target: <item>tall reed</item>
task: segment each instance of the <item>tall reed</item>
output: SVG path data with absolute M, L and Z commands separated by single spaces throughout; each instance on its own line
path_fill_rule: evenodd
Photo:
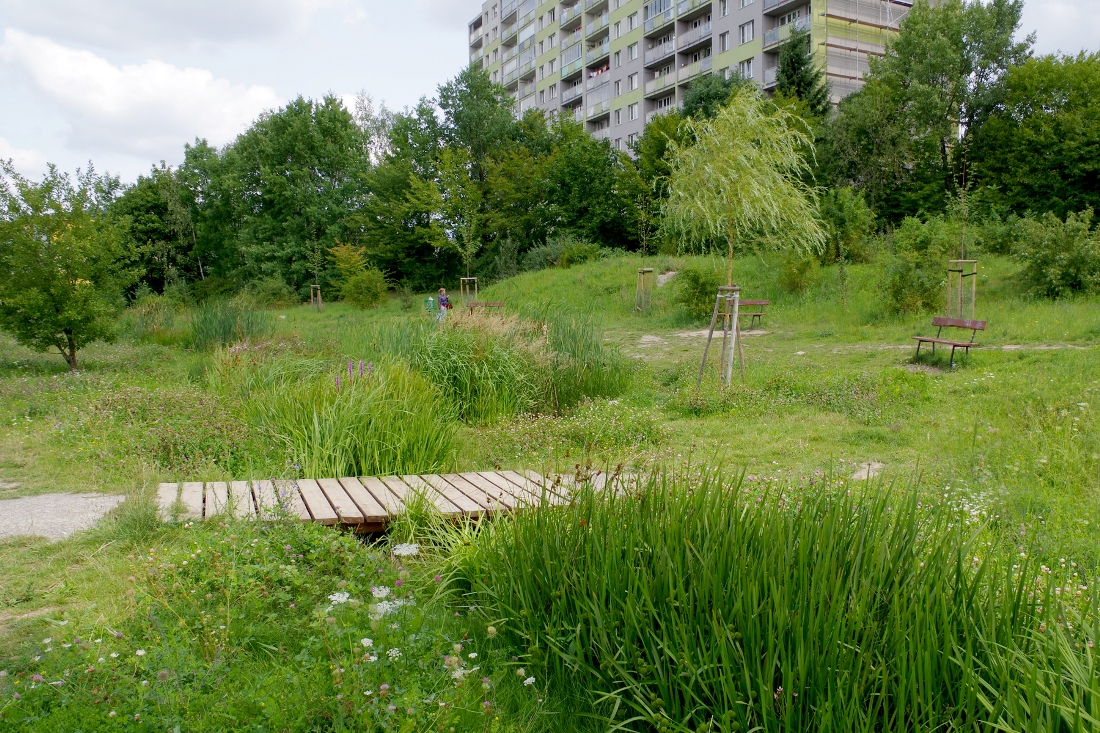
M 188 341 L 189 345 L 197 349 L 208 349 L 232 344 L 269 335 L 273 329 L 273 322 L 267 313 L 253 308 L 241 300 L 216 299 L 205 302 L 195 307 L 191 314 Z
M 590 706 L 608 727 L 642 731 L 870 731 L 997 730 L 1096 731 L 1100 715 L 1096 660 L 1089 645 L 1099 639 L 1096 594 L 1072 608 L 1058 599 L 1055 586 L 1032 559 L 992 557 L 966 507 L 922 504 L 914 494 L 879 489 L 862 496 L 824 487 L 801 498 L 751 493 L 714 472 L 657 471 L 620 492 L 579 490 L 572 503 L 506 517 L 485 528 L 470 551 L 458 555 L 458 572 L 490 620 L 527 653 L 521 663 L 540 668 L 552 684 L 591 690 Z M 1060 629 L 1073 612 L 1075 623 Z

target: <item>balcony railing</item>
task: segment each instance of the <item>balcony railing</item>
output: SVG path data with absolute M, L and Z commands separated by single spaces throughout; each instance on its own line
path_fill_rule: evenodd
M 518 0 L 508 0 L 503 3 L 501 14 L 502 19 L 508 18 L 513 13 L 516 11 L 518 4 Z
M 517 24 L 512 24 L 503 28 L 501 32 L 501 42 L 504 44 L 508 44 L 515 39 L 519 29 Z
M 771 10 L 776 9 L 784 5 L 795 2 L 795 0 L 764 0 L 763 5 L 763 11 L 767 12 Z
M 644 22 L 644 32 L 649 33 L 656 29 L 660 28 L 673 20 L 675 16 L 675 8 L 670 6 L 667 10 L 655 15 Z
M 588 10 L 592 9 L 592 8 L 607 2 L 607 0 L 585 0 L 585 9 Z
M 680 36 L 679 43 L 679 48 L 684 49 L 702 40 L 710 37 L 712 32 L 712 23 L 708 21 L 704 24 L 690 30 Z
M 778 66 L 768 68 L 763 69 L 763 85 L 765 89 L 775 85 L 777 80 L 777 74 Z
M 583 33 L 579 30 L 578 30 L 562 39 L 559 45 L 562 52 L 581 42 L 583 39 Z
M 586 37 L 594 34 L 608 27 L 609 23 L 609 15 L 605 13 L 587 24 L 585 28 L 585 35 Z
M 697 75 L 711 70 L 713 66 L 713 57 L 707 57 L 680 69 L 678 75 L 680 83 L 686 81 Z
M 661 44 L 645 52 L 644 57 L 644 64 L 647 65 L 654 63 L 670 55 L 675 53 L 676 49 L 675 37 L 671 40 Z
M 608 55 L 610 50 L 610 45 L 609 40 L 605 40 L 605 42 L 598 46 L 588 50 L 586 54 L 586 64 L 591 64 Z
M 584 111 L 585 111 L 583 106 L 578 105 L 573 111 L 573 116 L 575 121 L 580 122 L 584 120 Z
M 606 85 L 610 85 L 610 76 L 605 72 L 593 76 L 588 79 L 585 85 L 585 89 L 592 91 L 597 90 Z
M 528 96 L 520 100 L 519 109 L 520 115 L 537 105 L 536 95 L 532 91 Z
M 796 19 L 792 22 L 765 32 L 763 39 L 763 47 L 766 48 L 773 46 L 789 38 L 793 29 L 799 31 L 805 31 L 811 28 L 811 16 L 805 16 Z
M 481 40 L 483 33 L 483 28 L 480 27 L 471 31 L 469 38 L 470 44 L 471 45 L 477 44 Z
M 581 3 L 577 3 L 577 4 L 563 9 L 560 18 L 560 25 L 564 26 L 568 23 L 577 19 L 582 13 Z
M 702 5 L 709 5 L 712 0 L 679 0 L 677 8 L 677 15 L 681 16 L 690 11 Z
M 584 87 L 580 83 L 577 86 L 568 88 L 563 91 L 561 95 L 561 103 L 566 104 L 582 95 Z
M 652 80 L 645 85 L 645 95 L 648 96 L 675 85 L 677 81 L 677 72 L 673 71 L 662 75 Z
M 583 68 L 583 59 L 579 58 L 570 63 L 563 63 L 561 67 L 560 74 L 563 79 L 569 76 Z
M 609 98 L 608 100 L 599 101 L 594 104 L 589 101 L 586 111 L 586 117 L 590 119 L 608 113 L 610 109 L 611 102 Z
M 610 139 L 611 132 L 609 127 L 602 128 L 604 129 L 597 130 L 592 133 L 592 137 L 598 140 Z

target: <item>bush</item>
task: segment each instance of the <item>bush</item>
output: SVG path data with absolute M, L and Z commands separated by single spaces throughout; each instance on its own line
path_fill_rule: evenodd
M 386 292 L 385 276 L 381 271 L 375 268 L 367 268 L 348 277 L 341 286 L 340 293 L 342 300 L 362 309 L 367 309 L 377 306 Z
M 959 242 L 958 226 L 939 217 L 932 217 L 926 223 L 911 217 L 906 218 L 894 234 L 894 254 L 886 269 L 883 293 L 886 310 L 893 313 L 917 313 L 933 311 L 941 307 L 944 301 L 947 263 L 956 253 Z
M 779 282 L 781 288 L 788 293 L 799 293 L 807 291 L 814 287 L 820 280 L 821 270 L 816 258 L 806 257 L 791 254 L 784 259 L 780 269 Z
M 677 285 L 676 302 L 684 307 L 690 316 L 695 319 L 709 319 L 713 312 L 718 287 L 724 284 L 722 274 L 714 269 L 702 269 L 688 266 L 677 275 Z
M 150 293 L 141 293 L 124 313 L 122 319 L 126 331 L 136 340 L 168 345 L 178 342 L 182 335 L 175 325 L 175 306 L 167 297 Z
M 1100 227 L 1091 228 L 1093 213 L 1090 208 L 1079 214 L 1069 213 L 1064 223 L 1052 213 L 1047 213 L 1040 218 L 1026 218 L 1018 221 L 1019 242 L 1016 256 L 1024 264 L 1023 276 L 1035 293 L 1051 298 L 1063 298 L 1074 294 L 1100 292 Z
M 535 247 L 528 251 L 523 259 L 523 269 L 527 271 L 538 270 L 556 266 L 567 268 L 573 265 L 580 264 L 596 259 L 600 256 L 601 252 L 599 245 L 577 239 L 570 235 L 561 235 L 550 239 L 543 245 Z
M 214 299 L 203 303 L 192 310 L 188 340 L 189 346 L 199 349 L 209 349 L 219 346 L 225 346 L 269 335 L 273 329 L 272 321 L 266 313 L 256 310 L 241 300 Z
M 298 304 L 299 300 L 295 291 L 279 275 L 251 282 L 247 289 L 247 294 L 250 300 L 258 307 L 264 308 L 279 307 L 288 307 Z

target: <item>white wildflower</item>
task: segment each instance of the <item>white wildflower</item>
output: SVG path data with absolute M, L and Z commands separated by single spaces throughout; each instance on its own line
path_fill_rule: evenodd
M 392 551 L 395 556 L 414 556 L 418 554 L 419 550 L 419 545 L 414 543 L 402 543 L 395 546 Z
M 349 593 L 345 592 L 335 592 L 337 593 L 329 594 L 328 599 L 334 604 L 340 604 L 347 603 L 350 597 Z
M 145 650 L 141 649 L 139 649 L 135 651 L 135 655 L 140 657 L 145 655 L 146 654 Z
M 371 591 L 373 597 L 377 599 L 383 599 L 387 598 L 390 594 L 390 588 L 383 586 L 372 586 Z
M 523 682 L 524 686 L 529 686 L 535 683 L 535 677 L 534 676 L 526 678 Z
M 365 647 L 365 648 L 369 648 L 373 647 L 373 640 L 369 638 L 364 638 L 360 640 L 361 645 Z
M 116 658 L 120 655 L 116 652 L 112 652 L 110 655 L 111 659 Z
M 387 655 L 392 662 L 398 659 L 402 656 L 401 650 L 396 648 L 392 648 L 387 651 Z
M 474 659 L 478 656 L 476 652 L 472 652 L 468 654 L 468 656 L 470 659 Z
M 377 661 L 379 656 L 375 655 L 370 655 L 367 657 L 367 661 L 372 663 Z

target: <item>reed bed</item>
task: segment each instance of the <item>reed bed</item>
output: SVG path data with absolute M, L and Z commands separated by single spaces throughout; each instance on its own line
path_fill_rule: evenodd
M 802 496 L 754 492 L 712 470 L 656 470 L 618 493 L 582 488 L 570 504 L 520 513 L 485 526 L 471 546 L 457 549 L 457 574 L 490 623 L 526 654 L 518 662 L 543 673 L 555 688 L 588 690 L 576 703 L 609 730 L 666 731 L 1095 731 L 1100 725 L 1100 669 L 1093 648 L 1100 635 L 1096 589 L 1068 571 L 1047 569 L 1031 550 L 1002 556 L 987 543 L 981 508 L 948 498 L 928 504 L 914 493 L 877 487 L 863 494 L 850 493 L 839 482 L 819 484 Z

